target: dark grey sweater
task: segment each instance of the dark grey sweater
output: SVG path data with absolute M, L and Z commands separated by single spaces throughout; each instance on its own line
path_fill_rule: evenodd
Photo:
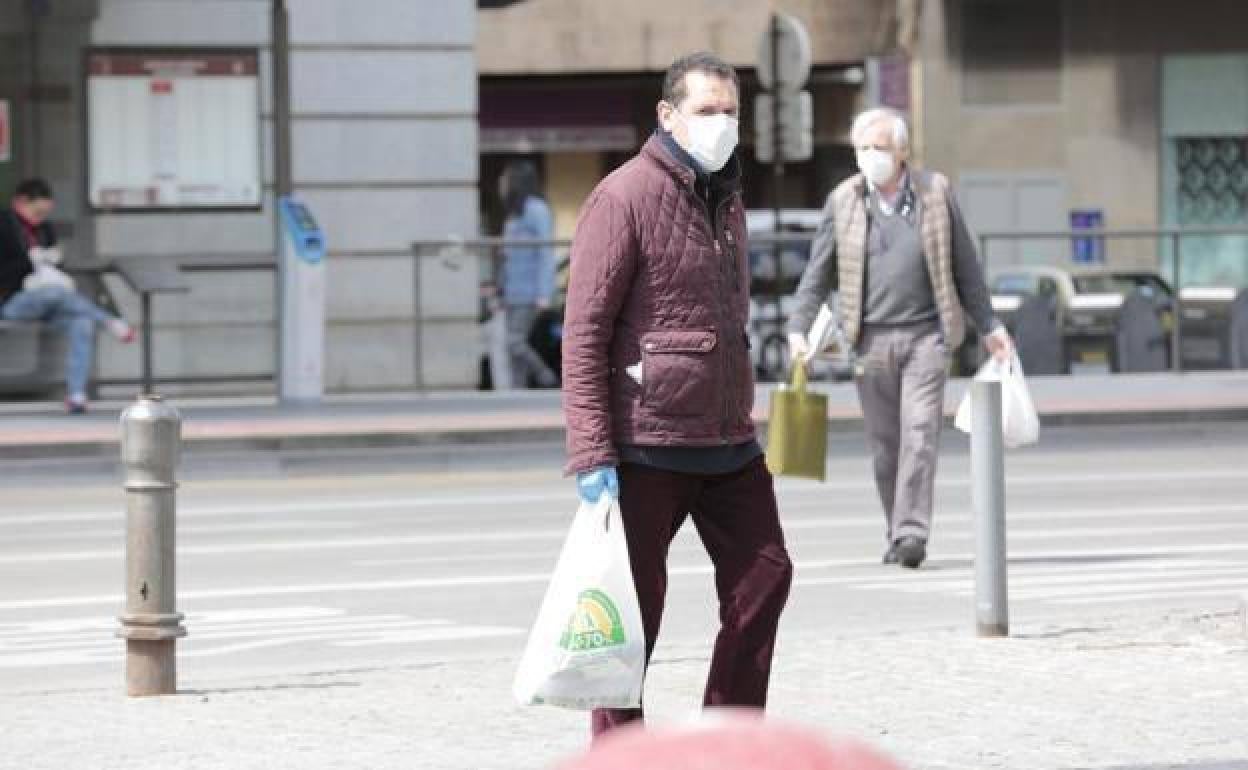
M 899 324 L 923 321 L 938 317 L 923 253 L 920 232 L 920 197 L 913 190 L 913 183 L 907 180 L 907 190 L 892 217 L 884 216 L 873 192 L 867 202 L 870 219 L 868 233 L 866 283 L 864 287 L 864 323 Z M 951 195 L 948 202 L 952 234 L 952 261 L 953 277 L 962 306 L 978 331 L 985 335 L 996 327 L 991 300 L 975 245 L 961 211 Z M 828 293 L 838 288 L 836 231 L 830 197 L 812 245 L 810 261 L 797 292 L 798 308 L 788 322 L 789 331 L 801 334 L 808 331 Z
M 938 318 L 939 314 L 925 262 L 920 231 L 917 197 L 908 186 L 902 191 L 895 210 L 888 212 L 881 204 L 881 196 L 876 190 L 870 193 L 868 201 L 869 218 L 863 320 L 868 325 L 902 325 L 930 321 Z

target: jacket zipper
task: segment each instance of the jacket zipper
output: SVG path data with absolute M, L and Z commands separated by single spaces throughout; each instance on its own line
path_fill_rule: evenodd
M 715 254 L 717 258 L 720 283 L 719 301 L 717 303 L 717 313 L 719 320 L 718 338 L 720 347 L 737 345 L 735 336 L 727 333 L 730 313 L 725 297 L 732 296 L 728 291 L 730 285 L 735 293 L 735 284 L 725 267 L 725 249 L 721 240 L 722 222 L 721 212 L 732 200 L 734 196 L 730 195 L 719 202 L 713 215 L 710 208 L 697 193 L 695 188 L 695 195 L 707 216 L 710 227 Z M 736 386 L 731 364 L 733 349 L 724 347 L 721 357 L 721 381 L 725 386 L 721 404 L 720 443 L 726 445 L 728 441 L 730 414 L 730 406 L 733 400 Z M 731 272 L 735 274 L 737 269 L 734 261 Z

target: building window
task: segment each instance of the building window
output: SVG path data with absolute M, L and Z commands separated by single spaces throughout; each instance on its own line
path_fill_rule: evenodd
M 1248 204 L 1248 137 L 1211 137 L 1207 138 L 1181 138 L 1175 140 L 1178 184 L 1178 219 L 1180 225 L 1231 225 L 1244 223 Z
M 1061 103 L 1062 44 L 1062 3 L 1051 0 L 962 0 L 960 17 L 963 102 L 968 105 L 984 106 L 1005 105 L 1052 105 Z

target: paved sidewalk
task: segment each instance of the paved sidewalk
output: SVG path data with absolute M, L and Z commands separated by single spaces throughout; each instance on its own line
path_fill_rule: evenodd
M 184 433 L 189 451 L 322 449 L 561 441 L 564 429 L 557 391 L 513 393 L 479 393 L 475 392 L 331 397 L 323 404 L 308 408 L 282 407 L 265 398 L 176 400 L 185 417 Z M 1119 423 L 1248 418 L 1248 372 L 1206 373 L 1032 378 L 1030 384 L 1038 410 L 1048 424 Z M 117 418 L 124 403 L 103 403 L 90 415 L 74 418 L 62 414 L 57 404 L 0 404 L 0 458 L 23 458 L 116 455 Z M 829 395 L 829 420 L 834 429 L 857 430 L 861 417 L 853 384 L 819 384 L 818 389 Z M 951 417 L 966 388 L 966 380 L 955 380 L 947 390 L 946 411 Z M 759 386 L 755 417 L 765 425 L 771 387 Z
M 854 735 L 876 743 L 915 770 L 1035 770 L 1089 768 L 1109 770 L 1241 770 L 1248 767 L 1248 646 L 1242 614 L 1208 616 L 1136 616 L 1069 625 L 1024 625 L 1011 640 L 976 640 L 965 629 L 837 638 L 782 634 L 772 687 L 772 717 L 812 725 L 832 735 Z M 490 660 L 372 670 L 293 675 L 259 681 L 199 681 L 184 675 L 185 694 L 170 699 L 125 700 L 115 690 L 0 694 L 0 722 L 4 727 L 0 766 L 19 768 L 258 768 L 415 768 L 421 770 L 541 770 L 583 747 L 586 720 L 581 713 L 513 706 L 508 695 L 514 660 Z M 649 684 L 648 700 L 653 721 L 672 724 L 694 712 L 707 663 L 705 648 L 661 647 Z

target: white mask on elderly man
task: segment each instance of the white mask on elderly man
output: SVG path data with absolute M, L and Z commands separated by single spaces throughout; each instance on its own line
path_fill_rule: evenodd
M 722 169 L 730 158 L 738 142 L 739 122 L 737 118 L 727 114 L 685 116 L 677 112 L 676 114 L 686 123 L 688 135 L 688 145 L 685 149 L 706 173 L 713 173 Z
M 881 186 L 893 179 L 897 169 L 896 162 L 893 154 L 874 148 L 857 151 L 857 162 L 860 170 L 874 185 Z

